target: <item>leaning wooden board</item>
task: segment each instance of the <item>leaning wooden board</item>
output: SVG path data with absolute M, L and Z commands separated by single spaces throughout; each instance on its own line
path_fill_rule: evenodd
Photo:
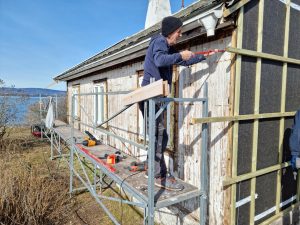
M 144 100 L 149 99 L 154 97 L 163 96 L 168 96 L 169 94 L 169 86 L 167 82 L 168 81 L 163 81 L 162 79 L 148 85 L 137 89 L 131 92 L 123 97 L 123 103 L 125 106 L 128 105 L 135 103 L 140 102 Z

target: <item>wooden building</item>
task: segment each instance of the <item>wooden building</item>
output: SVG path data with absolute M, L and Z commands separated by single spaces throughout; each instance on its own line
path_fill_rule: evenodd
M 204 82 L 208 82 L 209 119 L 201 120 L 201 105 L 196 103 L 190 104 L 173 104 L 166 112 L 166 123 L 169 135 L 169 142 L 166 157 L 169 169 L 174 175 L 191 184 L 200 187 L 201 122 L 209 122 L 208 154 L 209 178 L 209 189 L 208 224 L 251 224 L 270 223 L 280 217 L 285 221 L 284 212 L 298 205 L 299 199 L 297 183 L 294 179 L 289 165 L 290 155 L 287 141 L 295 112 L 300 106 L 300 0 L 243 0 L 239 1 L 201 0 L 175 14 L 184 22 L 183 35 L 176 47 L 179 50 L 188 49 L 195 52 L 213 49 L 228 49 L 223 53 L 219 53 L 198 64 L 188 67 L 174 66 L 171 96 L 183 98 L 202 98 Z M 130 91 L 139 87 L 143 72 L 143 61 L 151 36 L 160 31 L 159 23 L 125 39 L 74 67 L 57 76 L 54 80 L 67 82 L 69 115 L 71 111 L 71 93 L 111 92 Z M 110 95 L 102 97 L 86 96 L 77 97 L 75 105 L 75 115 L 82 123 L 97 124 L 104 120 L 123 108 L 122 95 Z M 136 142 L 143 142 L 142 131 L 142 119 L 136 104 L 106 124 L 106 129 Z M 194 199 L 178 204 L 156 213 L 158 222 L 165 224 L 199 224 L 199 209 L 198 200 Z M 80 130 L 89 130 L 102 139 L 105 143 L 143 160 L 147 153 L 131 145 L 123 143 L 82 125 L 76 124 Z M 208 28 L 203 18 L 212 17 L 217 21 L 216 27 Z M 207 33 L 214 34 L 208 37 Z

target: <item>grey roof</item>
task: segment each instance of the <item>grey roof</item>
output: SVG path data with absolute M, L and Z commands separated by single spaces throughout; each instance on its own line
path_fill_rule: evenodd
M 145 42 L 139 45 L 139 50 L 145 49 L 148 47 L 149 41 L 146 40 L 156 33 L 160 32 L 161 23 L 158 23 L 129 37 L 124 39 L 112 46 L 77 65 L 66 71 L 56 76 L 54 80 L 58 81 L 62 80 L 66 81 L 83 76 L 92 72 L 99 70 L 99 66 L 117 59 L 117 57 L 113 57 L 109 60 L 106 60 L 106 57 L 111 56 L 127 48 L 145 40 Z M 183 22 L 203 12 L 207 11 L 212 8 L 224 1 L 225 0 L 202 0 L 195 3 L 173 15 L 181 19 Z M 145 54 L 145 52 L 135 55 L 126 59 L 127 61 L 141 56 Z M 132 50 L 125 53 L 121 56 L 132 54 L 137 51 Z M 125 61 L 124 60 L 119 62 L 121 63 Z

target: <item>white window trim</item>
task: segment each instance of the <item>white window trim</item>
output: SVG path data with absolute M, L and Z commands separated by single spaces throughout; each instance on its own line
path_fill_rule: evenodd
M 79 97 L 80 96 L 76 95 L 74 101 L 74 117 L 77 118 L 79 117 Z M 74 85 L 76 86 L 72 86 L 72 97 L 75 94 L 79 94 L 79 90 L 80 86 L 78 85 Z
M 94 122 L 95 124 L 99 124 L 104 121 L 105 115 L 105 108 L 104 110 L 105 104 L 105 96 L 103 95 L 94 95 Z M 105 92 L 105 83 L 103 82 L 98 83 L 94 84 L 93 91 L 94 93 Z

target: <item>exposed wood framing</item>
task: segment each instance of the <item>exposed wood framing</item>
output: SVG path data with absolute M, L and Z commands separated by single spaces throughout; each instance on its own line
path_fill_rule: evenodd
M 123 97 L 123 103 L 124 105 L 128 105 L 145 100 L 153 97 L 162 96 L 166 96 L 169 94 L 169 90 L 167 81 L 163 81 L 162 79 L 140 88 L 139 88 L 136 90 L 132 92 L 131 92 Z
M 230 178 L 225 178 L 223 182 L 223 186 L 225 187 L 229 185 L 237 183 L 243 181 L 266 174 L 279 170 L 280 170 L 286 167 L 290 166 L 290 163 L 286 162 L 285 163 L 279 164 L 269 167 L 259 170 L 258 170 L 254 172 L 248 173 L 238 176 L 237 176 Z
M 225 11 L 224 9 L 223 16 L 226 17 L 230 15 L 234 12 L 241 8 L 242 7 L 246 4 L 250 2 L 252 0 L 242 0 L 240 1 L 231 7 L 226 9 Z
M 273 113 L 256 114 L 238 115 L 234 116 L 216 117 L 198 118 L 192 118 L 192 124 L 201 123 L 223 122 L 228 121 L 237 121 L 246 120 L 265 119 L 272 118 L 287 117 L 291 117 L 295 115 L 296 111 L 291 111 L 293 112 Z
M 175 113 L 175 103 L 173 102 L 171 102 L 169 108 L 170 106 L 170 129 L 169 140 L 169 144 L 170 148 L 174 151 L 175 150 L 174 146 L 175 134 L 175 120 L 176 122 Z M 177 66 L 173 66 L 173 74 L 171 86 L 171 90 L 170 97 L 175 97 L 176 89 L 176 84 L 178 80 L 178 73 Z
M 175 129 L 178 127 L 179 109 L 178 103 L 174 103 L 174 113 L 173 117 L 174 121 L 174 127 L 172 128 L 171 126 L 171 130 L 173 129 L 174 135 L 173 137 L 174 155 L 174 168 L 178 168 L 179 157 L 178 156 L 179 152 L 178 148 L 179 144 L 178 140 L 179 138 L 179 129 L 175 133 Z M 179 66 L 176 65 L 173 77 L 171 90 L 172 92 L 174 88 L 174 97 L 179 97 Z M 173 82 L 174 80 L 174 84 Z
M 262 58 L 257 58 L 256 68 L 255 87 L 254 110 L 254 114 L 259 114 L 260 97 L 261 75 Z M 256 172 L 257 162 L 257 158 L 258 138 L 258 134 L 259 120 L 255 118 L 253 125 L 252 148 L 252 158 L 251 171 L 252 173 Z M 263 28 L 263 20 L 264 4 L 264 0 L 260 0 L 259 3 L 258 21 L 257 44 L 257 52 L 262 52 L 262 48 Z M 254 224 L 255 210 L 255 205 L 256 183 L 256 177 L 253 177 L 251 180 L 250 197 L 251 195 L 249 219 L 250 224 Z
M 290 13 L 290 0 L 287 0 L 286 9 L 285 29 L 284 38 L 284 44 L 283 55 L 284 57 L 288 57 L 288 51 L 289 33 Z M 287 73 L 287 62 L 283 63 L 282 79 L 281 100 L 281 112 L 285 112 L 286 94 Z M 278 163 L 282 162 L 283 147 L 284 129 L 284 122 L 285 122 L 284 118 L 280 118 L 279 139 L 278 159 Z M 281 191 L 281 184 L 282 172 L 280 169 L 277 173 L 277 177 L 276 198 L 276 213 L 277 215 L 280 211 Z
M 241 55 L 237 55 L 236 66 L 235 88 L 234 99 L 234 111 L 233 115 L 235 116 L 239 115 L 240 93 L 241 71 Z M 238 130 L 239 124 L 240 123 L 236 122 L 233 125 L 233 131 L 232 160 L 232 177 L 236 177 L 237 173 L 237 160 L 238 152 L 237 154 L 238 146 Z M 243 30 L 244 8 L 242 7 L 240 11 L 238 19 L 237 38 L 237 48 L 242 48 Z M 234 225 L 236 220 L 236 184 L 231 185 L 231 217 L 230 224 Z
M 292 64 L 300 65 L 300 60 L 286 57 L 266 53 L 258 52 L 250 50 L 238 48 L 229 47 L 225 49 L 227 50 L 226 51 L 239 54 L 241 55 L 245 55 L 247 56 L 261 58 L 273 60 L 277 61 L 284 62 Z
M 234 96 L 234 82 L 235 78 L 236 60 L 236 54 L 232 53 L 231 53 L 230 80 L 230 88 L 229 93 L 230 91 L 229 97 L 230 95 L 229 102 L 229 115 L 233 115 L 234 111 L 233 112 Z M 231 123 L 229 126 L 230 127 L 228 131 L 228 148 L 227 155 L 226 172 L 226 176 L 230 177 L 232 176 L 231 172 L 232 156 L 233 130 L 232 125 Z M 231 191 L 232 190 L 229 189 L 225 190 L 225 203 L 226 207 L 224 211 L 224 225 L 229 225 L 230 223 L 230 211 Z M 237 30 L 234 30 L 233 33 L 232 38 L 232 42 L 231 46 L 236 47 L 237 41 Z

